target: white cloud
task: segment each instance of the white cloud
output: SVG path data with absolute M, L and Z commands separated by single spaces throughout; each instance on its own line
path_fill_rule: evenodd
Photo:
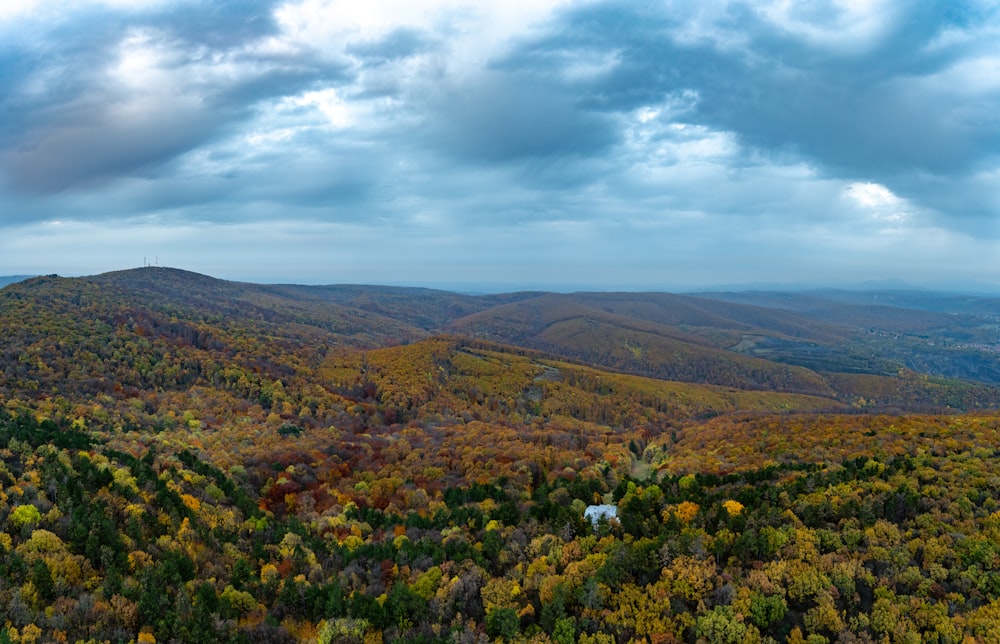
M 845 198 L 868 213 L 872 219 L 888 222 L 900 223 L 910 219 L 911 215 L 908 211 L 909 205 L 885 186 L 874 182 L 856 182 L 849 185 L 844 192 Z
M 686 91 L 670 97 L 660 104 L 643 106 L 626 115 L 624 125 L 624 155 L 631 162 L 643 167 L 712 162 L 721 163 L 728 159 L 732 159 L 743 152 L 737 138 L 733 133 L 685 121 L 684 116 L 699 100 L 696 92 Z
M 886 31 L 895 17 L 895 3 L 891 0 L 817 0 L 810 2 L 800 2 L 796 0 L 776 0 L 758 5 L 758 12 L 771 22 L 791 35 L 827 49 L 840 51 L 864 48 L 876 42 Z
M 132 30 L 119 42 L 117 62 L 108 69 L 109 75 L 115 82 L 130 90 L 137 91 L 146 91 L 152 89 L 165 89 L 174 83 L 165 68 L 172 53 L 165 43 L 158 41 L 155 35 L 148 30 Z
M 564 0 L 510 0 L 486 3 L 448 0 L 429 0 L 418 2 L 410 0 L 372 0 L 361 2 L 349 0 L 304 0 L 296 2 L 287 2 L 276 10 L 275 15 L 283 31 L 282 39 L 293 48 L 304 46 L 340 58 L 349 42 L 377 39 L 403 26 L 448 36 L 451 64 L 478 67 L 495 54 L 497 49 L 512 38 L 524 35 L 531 26 L 550 16 L 555 8 L 569 3 Z
M 128 10 L 152 8 L 168 4 L 174 0 L 1 0 L 0 5 L 0 21 L 19 18 L 29 14 L 55 16 L 89 6 L 104 6 L 116 9 L 124 9 Z
M 313 107 L 323 114 L 331 126 L 342 128 L 351 127 L 356 121 L 351 105 L 343 101 L 336 89 L 328 88 L 328 89 L 306 92 L 299 96 L 288 99 L 289 104 L 302 107 Z
M 970 98 L 1000 93 L 1000 54 L 992 53 L 961 60 L 941 72 L 922 79 L 918 82 L 935 92 L 953 96 L 958 95 Z
M 38 0 L 4 0 L 0 5 L 0 21 L 14 19 L 26 14 L 34 9 L 40 4 Z
M 880 184 L 869 182 L 857 182 L 850 185 L 846 190 L 846 195 L 862 206 L 870 208 L 896 207 L 902 201 L 886 187 Z

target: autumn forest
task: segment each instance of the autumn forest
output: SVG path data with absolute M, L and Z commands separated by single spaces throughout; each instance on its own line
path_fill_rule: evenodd
M 1000 642 L 1000 299 L 917 292 L 705 293 L 518 293 L 475 295 L 393 287 L 262 285 L 229 282 L 174 269 L 150 267 L 83 278 L 34 277 L 0 289 L 0 643 L 67 642 L 546 642 L 586 644 L 696 642 Z

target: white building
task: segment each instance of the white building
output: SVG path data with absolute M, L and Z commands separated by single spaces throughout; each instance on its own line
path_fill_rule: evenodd
M 617 518 L 617 506 L 612 504 L 603 504 L 601 505 L 591 505 L 586 508 L 584 513 L 584 517 L 590 520 L 595 529 L 601 519 L 608 521 Z

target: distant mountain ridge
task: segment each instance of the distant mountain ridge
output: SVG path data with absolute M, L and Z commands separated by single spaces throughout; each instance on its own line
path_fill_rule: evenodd
M 273 382 L 312 372 L 332 353 L 405 345 L 442 334 L 539 351 L 548 356 L 619 373 L 744 390 L 818 396 L 840 404 L 876 405 L 881 408 L 932 409 L 1000 406 L 996 321 L 992 316 L 992 300 L 967 305 L 968 312 L 959 314 L 856 302 L 846 295 L 767 293 L 680 295 L 661 293 L 557 293 L 531 292 L 473 296 L 422 288 L 345 285 L 264 285 L 227 281 L 177 269 L 148 267 L 79 278 L 37 277 L 14 284 L 0 292 L 0 332 L 11 339 L 0 357 L 8 373 L 0 392 L 38 395 L 71 374 L 84 393 L 120 388 L 216 386 L 228 364 L 237 364 L 246 378 L 263 378 Z M 906 299 L 911 305 L 942 306 L 948 297 Z M 71 364 L 72 373 L 53 371 L 52 364 Z
M 19 282 L 30 278 L 32 276 L 26 275 L 11 275 L 9 276 L 0 276 L 0 289 L 10 284 Z

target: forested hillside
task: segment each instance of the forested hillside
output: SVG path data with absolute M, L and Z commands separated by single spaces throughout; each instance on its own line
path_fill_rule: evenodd
M 861 292 L 828 290 L 808 293 L 709 293 L 702 296 L 738 304 L 769 308 L 774 312 L 801 316 L 855 330 L 856 334 L 850 343 L 812 345 L 769 339 L 759 343 L 756 337 L 741 347 L 743 351 L 813 368 L 876 374 L 875 364 L 890 370 L 893 365 L 932 375 L 997 384 L 1000 380 L 1000 362 L 997 358 L 1000 350 L 1000 299 L 988 296 L 893 290 L 878 292 Z
M 79 279 L 35 278 L 0 291 L 0 642 L 650 642 L 999 641 L 1000 623 L 1000 396 L 990 384 L 944 379 L 910 370 L 883 374 L 819 371 L 725 351 L 726 343 L 754 334 L 836 345 L 853 341 L 849 331 L 754 307 L 701 305 L 675 296 L 520 294 L 472 297 L 414 288 L 260 286 L 225 282 L 181 271 L 153 268 Z M 593 504 L 615 504 L 618 517 L 590 524 L 583 511 Z M 650 376 L 688 368 L 684 382 Z

